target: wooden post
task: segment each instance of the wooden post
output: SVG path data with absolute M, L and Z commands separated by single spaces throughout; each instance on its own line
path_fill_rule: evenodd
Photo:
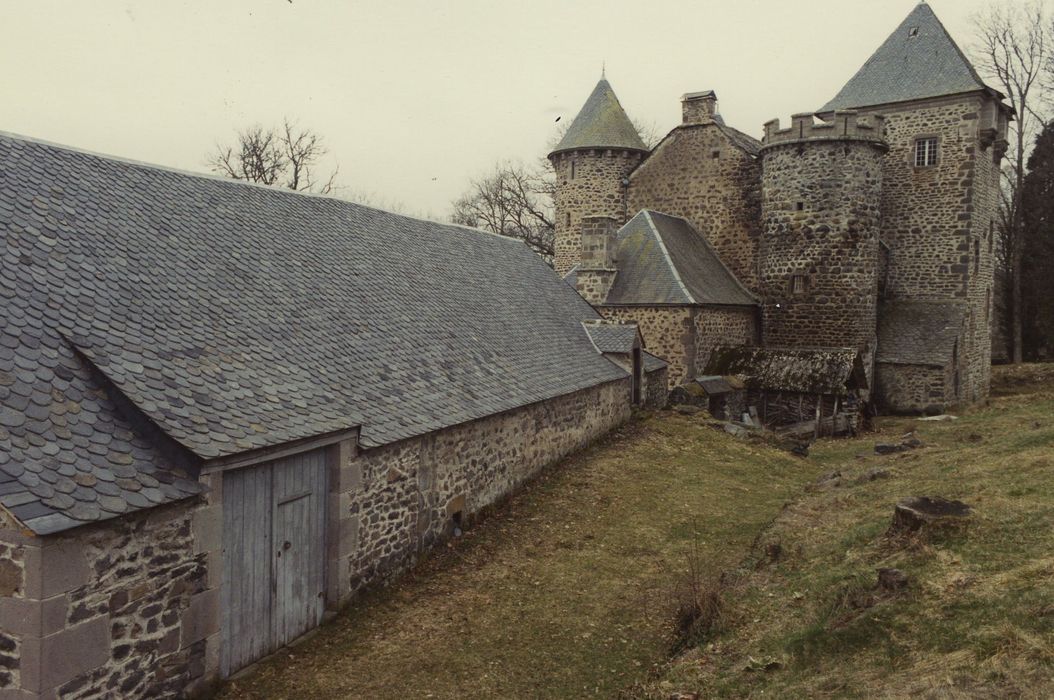
M 815 419 L 814 440 L 819 438 L 821 431 L 822 405 L 822 395 L 818 395 L 817 399 L 815 415 Z

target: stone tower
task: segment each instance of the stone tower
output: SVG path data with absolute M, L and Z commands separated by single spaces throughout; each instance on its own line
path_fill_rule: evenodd
M 831 122 L 816 122 L 811 114 L 794 115 L 791 129 L 781 129 L 778 119 L 766 124 L 762 150 L 762 230 L 760 246 L 759 286 L 763 305 L 763 341 L 766 345 L 786 347 L 823 346 L 853 347 L 871 353 L 876 339 L 883 158 L 888 148 L 883 138 L 884 121 L 877 115 L 864 122 L 852 111 L 838 111 Z
M 626 221 L 625 189 L 627 176 L 648 153 L 637 131 L 621 106 L 608 81 L 602 77 L 554 151 L 548 155 L 556 174 L 555 211 L 555 269 L 561 277 L 581 261 L 581 226 L 583 217 L 610 217 L 620 224 Z

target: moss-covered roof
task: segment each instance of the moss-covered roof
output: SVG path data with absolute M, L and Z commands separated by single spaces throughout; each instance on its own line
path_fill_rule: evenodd
M 611 148 L 644 151 L 648 150 L 636 129 L 623 109 L 610 85 L 606 79 L 602 77 L 553 152 L 590 148 Z
M 866 388 L 866 380 L 858 350 L 850 348 L 791 348 L 719 347 L 713 351 L 704 371 L 705 375 L 735 376 L 742 379 L 747 388 L 829 395 L 845 395 L 853 388 Z

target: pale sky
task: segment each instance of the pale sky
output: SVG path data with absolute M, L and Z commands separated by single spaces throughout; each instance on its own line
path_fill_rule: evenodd
M 557 117 L 571 121 L 600 76 L 601 64 L 629 116 L 664 133 L 680 122 L 680 96 L 686 92 L 716 89 L 726 122 L 759 138 L 765 120 L 816 109 L 833 96 L 912 9 L 918 0 L 649 0 L 447 0 L 296 0 L 106 1 L 0 0 L 0 130 L 99 152 L 194 171 L 205 171 L 205 156 L 217 141 L 231 141 L 237 128 L 256 123 L 273 124 L 287 115 L 323 135 L 348 190 L 368 193 L 383 206 L 397 203 L 408 212 L 441 219 L 469 181 L 503 158 L 528 162 L 545 153 Z M 986 5 L 987 0 L 933 0 L 930 4 L 964 50 L 972 41 L 971 15 Z

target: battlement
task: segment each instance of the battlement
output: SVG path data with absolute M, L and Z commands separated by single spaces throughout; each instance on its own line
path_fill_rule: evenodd
M 762 148 L 778 145 L 816 141 L 866 141 L 886 146 L 884 138 L 885 130 L 885 117 L 877 115 L 870 115 L 862 119 L 855 110 L 840 110 L 835 112 L 832 122 L 818 121 L 813 113 L 793 114 L 791 128 L 781 129 L 780 120 L 775 118 L 764 125 L 765 133 Z

